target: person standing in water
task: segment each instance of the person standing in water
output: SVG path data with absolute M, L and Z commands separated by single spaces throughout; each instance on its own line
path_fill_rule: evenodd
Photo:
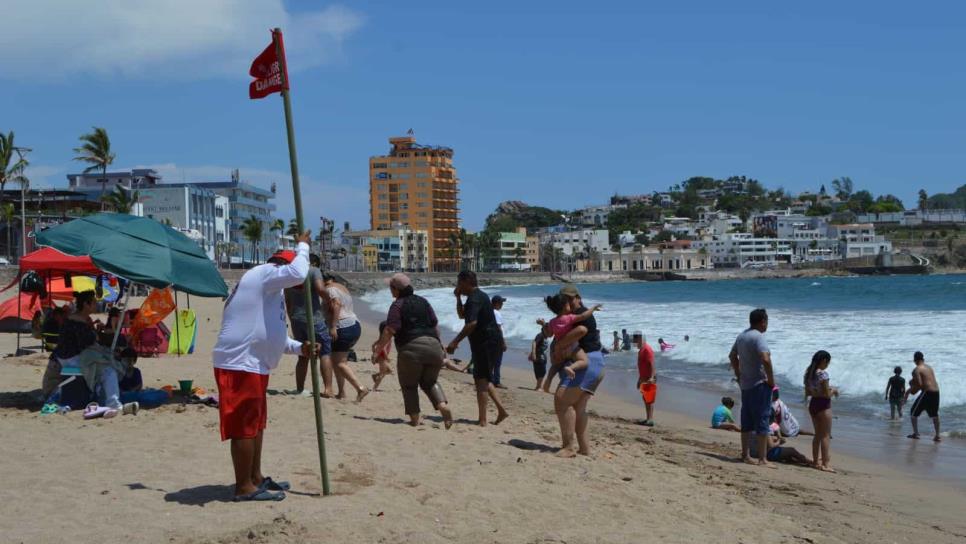
M 923 353 L 918 351 L 914 355 L 914 360 L 916 367 L 913 371 L 909 387 L 905 394 L 906 400 L 911 395 L 921 392 L 915 401 L 911 409 L 911 421 L 914 432 L 908 438 L 919 439 L 918 418 L 924 410 L 933 421 L 935 431 L 934 442 L 941 442 L 939 413 L 940 399 L 940 390 L 933 369 L 925 362 Z
M 890 420 L 902 419 L 902 409 L 904 401 L 906 386 L 905 379 L 901 377 L 902 370 L 901 366 L 894 367 L 894 376 L 890 377 L 887 383 L 887 387 L 885 393 L 885 399 L 890 403 Z
M 626 329 L 622 329 L 622 336 L 621 351 L 629 351 L 631 348 L 631 338 Z

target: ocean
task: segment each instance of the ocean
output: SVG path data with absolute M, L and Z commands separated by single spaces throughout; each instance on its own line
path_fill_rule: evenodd
M 586 305 L 603 304 L 597 318 L 603 345 L 612 346 L 612 331 L 643 331 L 655 351 L 659 379 L 716 393 L 739 395 L 727 358 L 736 335 L 748 326 L 748 313 L 757 306 L 769 310 L 768 339 L 777 381 L 786 402 L 792 407 L 802 402 L 802 376 L 814 352 L 821 349 L 831 352 L 830 381 L 842 394 L 834 404 L 836 415 L 857 419 L 861 426 L 879 428 L 895 437 L 907 431 L 908 422 L 897 428 L 886 423 L 890 411 L 883 394 L 895 366 L 901 366 L 907 382 L 913 368 L 913 353 L 920 350 L 935 370 L 941 389 L 941 412 L 944 435 L 963 438 L 966 428 L 966 276 L 932 275 L 684 282 L 646 282 L 578 285 Z M 507 299 L 503 311 L 505 333 L 512 348 L 526 351 L 537 330 L 536 319 L 553 317 L 541 299 L 557 291 L 554 285 L 484 287 L 489 295 L 500 294 Z M 455 312 L 452 288 L 419 291 L 435 306 L 447 341 L 462 324 Z M 614 381 L 614 374 L 636 374 L 636 352 L 611 353 L 606 359 L 608 381 Z M 365 295 L 364 299 L 375 309 L 383 312 L 391 300 L 388 290 Z M 676 347 L 662 354 L 657 346 L 659 337 Z M 925 437 L 932 431 L 929 419 L 923 416 L 919 421 Z M 809 426 L 807 413 L 798 417 Z

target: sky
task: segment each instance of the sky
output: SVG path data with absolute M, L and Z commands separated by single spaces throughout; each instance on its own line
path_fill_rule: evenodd
M 388 138 L 413 129 L 420 143 L 453 147 L 461 186 L 463 224 L 476 231 L 501 200 L 513 200 L 562 209 L 605 203 L 610 195 L 661 191 L 692 176 L 745 175 L 790 191 L 813 190 L 839 176 L 851 176 L 856 188 L 896 195 L 913 208 L 918 190 L 948 193 L 966 181 L 962 167 L 966 138 L 966 70 L 966 4 L 954 2 L 663 2 L 620 1 L 440 2 L 359 1 L 343 3 L 267 0 L 108 0 L 80 3 L 69 0 L 6 0 L 0 22 L 0 132 L 15 131 L 17 145 L 30 147 L 32 187 L 66 187 L 66 175 L 83 167 L 72 159 L 78 136 L 97 125 L 108 129 L 117 157 L 114 168 L 156 167 L 169 182 L 227 180 L 235 167 L 244 179 L 266 186 L 277 181 L 279 216 L 294 217 L 281 99 L 276 95 L 257 101 L 248 100 L 248 64 L 270 42 L 269 27 L 282 26 L 289 56 L 297 146 L 306 217 L 326 216 L 360 229 L 368 226 L 368 157 L 388 152 Z

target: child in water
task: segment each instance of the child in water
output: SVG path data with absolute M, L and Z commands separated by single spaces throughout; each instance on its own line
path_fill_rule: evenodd
M 904 398 L 906 387 L 905 379 L 901 375 L 903 369 L 899 366 L 894 367 L 894 375 L 888 380 L 886 390 L 885 399 L 889 402 L 891 415 L 890 420 L 902 419 L 902 409 L 904 402 Z
M 574 314 L 568 297 L 559 294 L 545 297 L 545 302 L 550 310 L 557 316 L 548 323 L 544 323 L 543 319 L 537 320 L 538 324 L 548 327 L 552 333 L 555 341 L 559 341 L 581 322 L 592 316 L 593 312 L 600 310 L 602 306 L 598 304 L 581 314 Z M 571 378 L 575 377 L 577 371 L 587 368 L 589 363 L 586 353 L 575 343 L 565 347 L 563 351 L 565 355 L 558 360 L 552 354 L 551 361 L 551 368 L 544 383 L 544 391 L 548 391 L 553 376 L 563 367 L 563 371 Z M 571 361 L 569 365 L 564 364 Z

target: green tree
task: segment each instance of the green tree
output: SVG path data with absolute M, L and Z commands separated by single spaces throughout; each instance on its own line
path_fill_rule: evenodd
M 464 257 L 468 252 L 470 256 L 468 259 L 470 260 L 468 268 L 475 271 L 478 267 L 477 242 L 477 237 L 474 235 L 469 233 L 462 227 L 459 232 L 460 244 Z
M 103 205 L 103 201 L 106 191 L 107 178 L 106 174 L 107 168 L 115 161 L 115 155 L 111 150 L 111 143 L 106 129 L 99 127 L 93 127 L 93 132 L 81 135 L 80 140 L 83 144 L 73 150 L 79 155 L 73 159 L 90 165 L 82 172 L 87 173 L 100 170 L 103 177 L 100 181 L 102 185 L 102 189 L 100 197 Z
M 836 196 L 841 200 L 845 201 L 849 200 L 853 193 L 853 189 L 854 189 L 852 180 L 846 176 L 832 180 L 832 186 L 836 192 Z
M 0 207 L 0 215 L 3 219 L 5 224 L 6 238 L 6 246 L 7 250 L 6 255 L 9 263 L 12 257 L 11 238 L 11 232 L 14 218 L 16 217 L 16 207 L 11 203 L 3 203 Z
M 130 191 L 119 185 L 111 192 L 106 194 L 101 197 L 102 203 L 113 209 L 118 213 L 125 214 L 129 214 L 139 200 L 139 191 Z
M 289 221 L 286 233 L 286 235 L 296 237 L 300 234 L 298 226 L 297 219 L 293 218 Z
M 253 215 L 249 218 L 244 220 L 242 224 L 242 234 L 251 244 L 251 258 L 253 263 L 258 262 L 258 248 L 264 234 L 264 223 Z
M 517 245 L 513 250 L 513 254 L 516 264 L 521 265 L 525 262 L 525 249 L 521 246 Z
M 918 206 L 920 210 L 924 211 L 928 209 L 929 199 L 927 192 L 923 189 L 920 189 L 918 193 Z
M 8 182 L 15 182 L 23 184 L 25 179 L 23 172 L 29 164 L 27 160 L 20 157 L 15 150 L 14 140 L 15 136 L 12 130 L 7 135 L 0 133 L 0 199 Z

